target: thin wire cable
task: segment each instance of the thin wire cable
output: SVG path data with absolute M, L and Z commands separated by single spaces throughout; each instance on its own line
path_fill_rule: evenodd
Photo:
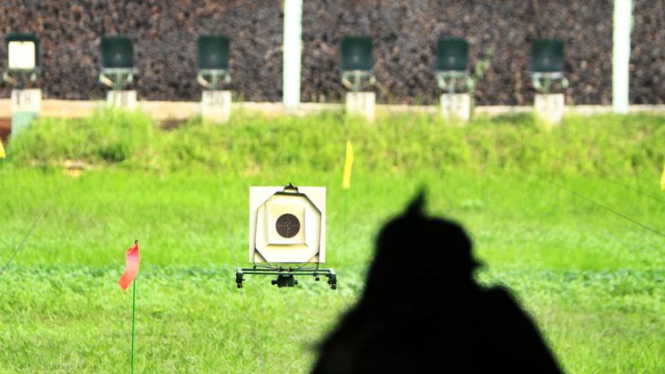
M 292 312 L 296 319 L 297 324 L 299 325 L 296 331 L 300 338 L 303 342 L 311 341 L 311 337 L 308 336 L 309 341 L 304 338 L 305 333 L 302 333 L 302 329 L 301 329 L 304 325 L 300 316 L 297 311 L 297 309 L 292 306 L 288 301 L 283 289 L 282 288 L 278 288 L 285 304 Z M 296 341 L 293 342 L 297 343 Z
M 291 309 L 296 318 L 297 325 L 300 325 L 296 329 L 296 333 L 304 346 L 306 340 L 302 332 L 301 327 L 303 326 L 302 321 L 297 311 L 288 301 L 284 292 L 282 288 L 278 288 L 285 304 L 287 308 Z M 291 336 L 291 338 L 297 346 L 299 342 Z M 289 365 L 289 367 L 293 366 L 299 359 L 297 359 Z
M 289 364 L 284 372 L 285 373 L 291 373 L 291 369 L 295 363 L 299 361 L 300 359 L 301 358 L 297 358 L 294 360 Z
M 30 228 L 27 233 L 23 238 L 19 245 L 17 246 L 12 255 L 0 271 L 0 276 L 4 274 L 6 270 L 9 266 L 16 256 L 24 246 L 28 239 L 32 234 L 34 230 L 37 225 L 41 220 L 46 213 L 50 208 L 57 195 L 61 190 L 64 183 L 64 178 L 56 187 L 56 188 L 51 194 L 46 202 L 42 207 L 42 210 L 37 218 L 33 222 Z
M 603 204 L 596 201 L 584 195 L 566 187 L 552 180 L 548 180 L 536 173 L 521 168 L 519 169 L 528 174 L 532 175 L 543 181 L 548 183 L 553 186 L 574 195 L 575 196 L 602 208 L 637 225 L 651 232 L 660 236 L 665 237 L 665 233 L 663 233 L 639 221 L 616 210 Z
M 25 232 L 28 227 L 30 223 L 30 221 L 29 221 L 25 223 L 25 224 L 21 229 L 18 234 L 15 235 L 12 241 L 11 245 L 8 246 L 3 249 L 0 253 L 0 258 L 4 256 L 8 249 L 14 247 L 22 233 Z M 49 202 L 51 195 L 49 195 L 49 196 L 40 207 L 39 212 L 43 211 L 46 206 Z M 57 188 L 59 185 L 55 187 Z
M 350 305 L 342 294 L 341 291 L 338 285 L 338 287 L 335 293 L 337 293 L 338 294 L 345 305 L 346 307 L 346 311 L 350 310 Z
M 601 178 L 625 188 L 633 191 L 650 198 L 655 201 L 657 201 L 663 204 L 665 204 L 665 199 L 662 199 L 650 193 L 644 191 L 638 188 L 613 179 L 608 177 L 604 177 L 600 175 L 596 175 Z
M 259 369 L 259 373 L 263 373 L 263 355 L 259 349 L 258 344 L 257 335 L 253 325 L 250 321 L 249 327 L 250 325 L 250 333 L 252 341 L 252 346 L 255 355 L 257 359 Z M 250 315 L 249 310 L 246 294 L 244 288 L 240 288 L 243 299 L 243 307 L 245 310 L 246 315 Z
M 535 176 L 539 179 L 551 185 L 569 193 L 575 196 L 602 208 L 639 226 L 657 235 L 665 237 L 665 234 L 655 229 L 650 227 L 645 224 L 612 208 L 594 200 L 582 194 L 557 183 L 552 179 L 548 180 L 537 173 L 532 172 L 523 168 L 518 169 Z M 548 159 L 550 165 L 553 165 L 552 159 L 556 156 L 549 154 Z M 601 179 L 610 180 L 601 176 L 600 176 Z
M 665 204 L 665 199 L 659 197 L 653 194 L 613 178 L 608 177 L 597 173 L 594 173 L 593 175 L 608 182 L 612 183 L 640 194 L 650 198 L 655 201 L 657 201 L 660 203 Z M 551 166 L 552 164 L 553 166 L 552 159 L 556 159 L 557 162 L 565 163 L 565 160 L 561 157 L 556 156 L 552 155 L 548 155 Z
M 555 182 L 552 176 L 549 180 L 536 173 L 527 170 L 523 168 L 518 168 L 522 171 L 534 175 L 539 179 L 556 187 L 576 197 L 580 198 L 611 212 L 616 215 L 642 227 L 661 236 L 665 236 L 664 234 L 624 214 L 579 193 Z M 626 185 L 618 181 L 608 177 L 605 177 L 595 172 L 594 175 L 604 180 L 634 191 L 660 202 L 664 202 L 664 201 L 652 195 L 634 187 Z M 560 162 L 565 163 L 565 160 L 550 153 L 548 153 L 548 161 L 550 166 L 554 166 L 553 159 L 555 159 Z M 613 233 L 609 232 L 604 234 L 618 241 L 618 237 Z
M 613 239 L 616 241 L 623 241 L 624 239 L 619 238 L 616 234 L 611 231 L 604 231 L 603 233 L 604 237 Z M 531 194 L 531 190 L 527 189 L 528 188 L 523 187 L 521 183 L 516 184 L 516 188 L 522 191 L 525 196 L 527 196 Z M 505 174 L 509 177 L 519 182 L 523 182 L 523 178 L 516 176 L 518 175 L 512 174 Z M 586 214 L 590 212 L 590 210 L 585 210 Z M 522 247 L 525 243 L 526 242 L 522 242 Z

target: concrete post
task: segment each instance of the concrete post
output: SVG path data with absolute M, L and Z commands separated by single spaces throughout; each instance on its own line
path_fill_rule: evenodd
M 11 112 L 11 132 L 10 137 L 14 137 L 29 127 L 35 119 L 39 117 L 41 109 L 41 102 L 42 94 L 40 89 L 16 89 L 11 91 L 11 102 L 10 106 Z
M 302 43 L 301 39 L 302 29 L 302 0 L 284 0 L 283 53 L 283 104 L 286 109 L 297 109 L 300 103 L 301 87 L 301 65 Z
M 614 0 L 613 33 L 613 57 L 612 99 L 614 112 L 619 113 L 627 113 L 629 108 L 629 75 L 630 47 L 633 16 L 632 17 L 633 9 L 632 0 Z
M 441 111 L 442 119 L 447 120 L 466 122 L 470 121 L 471 109 L 471 98 L 470 94 L 466 93 L 455 94 L 445 93 L 440 96 Z
M 232 103 L 231 91 L 220 91 L 207 90 L 202 92 L 202 116 L 204 121 L 223 124 L 229 121 L 231 113 L 231 101 Z
M 535 97 L 534 106 L 535 116 L 538 122 L 539 122 L 547 128 L 555 127 L 561 125 L 563 119 L 565 108 L 565 94 L 536 94 Z
M 364 117 L 369 122 L 374 122 L 375 116 L 375 106 L 376 96 L 374 92 L 347 92 L 346 97 L 346 114 L 348 115 Z
M 133 90 L 112 90 L 107 93 L 107 105 L 111 107 L 118 108 L 129 110 L 133 110 L 136 106 L 137 98 L 137 92 Z

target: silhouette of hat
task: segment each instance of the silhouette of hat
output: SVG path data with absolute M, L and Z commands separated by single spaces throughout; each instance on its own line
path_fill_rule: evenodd
M 499 287 L 486 288 L 474 281 L 472 270 L 480 265 L 472 256 L 472 242 L 460 225 L 443 219 L 425 216 L 425 197 L 422 191 L 408 206 L 404 213 L 390 220 L 381 231 L 377 239 L 376 254 L 369 271 L 365 289 L 357 304 L 347 312 L 337 327 L 320 346 L 320 357 L 312 373 L 319 374 L 406 372 L 421 373 L 562 373 L 537 328 L 506 289 Z
M 384 281 L 388 278 L 416 277 L 415 281 L 430 278 L 454 280 L 472 280 L 473 270 L 482 265 L 472 256 L 472 242 L 461 226 L 453 222 L 439 218 L 426 216 L 424 211 L 425 203 L 425 194 L 422 190 L 409 204 L 403 214 L 396 217 L 386 224 L 378 236 L 375 257 L 368 274 L 367 287 L 370 288 L 375 281 Z M 400 269 L 398 274 L 389 274 L 389 272 L 395 273 L 395 269 Z

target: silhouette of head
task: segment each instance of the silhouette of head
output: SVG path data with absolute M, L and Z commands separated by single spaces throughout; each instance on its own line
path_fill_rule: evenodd
M 401 288 L 400 284 L 408 288 L 439 285 L 443 283 L 467 283 L 473 281 L 473 271 L 481 265 L 473 258 L 471 241 L 465 232 L 458 224 L 439 218 L 426 216 L 424 211 L 425 201 L 425 192 L 420 192 L 410 203 L 404 213 L 388 222 L 380 232 L 377 239 L 375 258 L 369 270 L 365 295 L 371 297 L 374 292 L 380 293 L 387 289 L 393 294 Z M 385 284 L 389 279 L 394 280 L 392 285 Z
M 378 236 L 375 257 L 369 271 L 364 292 L 358 303 L 344 315 L 338 326 L 320 345 L 320 358 L 313 369 L 312 374 L 373 373 L 464 373 L 468 374 L 493 373 L 562 373 L 536 326 L 504 287 L 483 287 L 474 282 L 472 271 L 480 265 L 472 256 L 470 239 L 459 225 L 443 219 L 426 216 L 424 212 L 425 198 L 422 192 L 410 204 L 404 213 L 388 222 Z

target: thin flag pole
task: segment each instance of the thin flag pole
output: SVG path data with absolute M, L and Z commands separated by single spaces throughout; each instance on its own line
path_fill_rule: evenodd
M 132 324 L 131 347 L 131 355 L 130 360 L 131 370 L 131 374 L 134 374 L 134 352 L 135 330 L 135 308 L 136 302 L 135 304 L 136 296 L 136 279 L 134 279 L 133 284 L 133 293 L 132 316 Z
M 127 249 L 126 256 L 126 265 L 125 270 L 118 282 L 118 284 L 124 292 L 132 285 L 133 290 L 132 305 L 132 326 L 131 341 L 130 366 L 131 374 L 134 374 L 134 352 L 135 330 L 136 300 L 136 276 L 138 272 L 140 259 L 138 239 L 136 239 L 134 245 Z

